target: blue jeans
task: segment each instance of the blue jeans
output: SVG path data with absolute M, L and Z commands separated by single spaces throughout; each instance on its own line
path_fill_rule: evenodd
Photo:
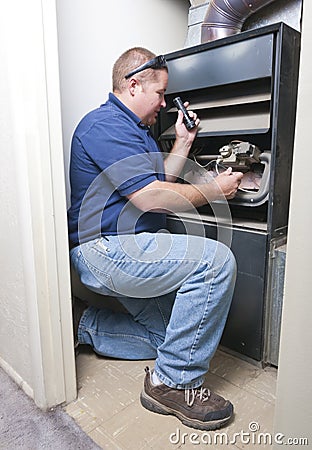
M 230 249 L 219 242 L 202 237 L 179 234 L 159 233 L 142 233 L 135 235 L 108 236 L 108 240 L 101 238 L 83 244 L 71 250 L 71 261 L 83 284 L 91 290 L 104 295 L 115 296 L 129 313 L 114 312 L 106 308 L 97 309 L 91 306 L 84 312 L 79 324 L 78 339 L 80 343 L 91 345 L 97 353 L 105 356 L 126 359 L 155 359 L 155 371 L 161 381 L 169 387 L 180 389 L 200 387 L 221 338 L 232 298 L 236 275 L 236 264 Z

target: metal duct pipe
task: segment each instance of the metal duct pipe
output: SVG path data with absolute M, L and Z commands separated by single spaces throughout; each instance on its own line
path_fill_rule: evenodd
M 201 28 L 201 42 L 203 43 L 211 41 L 235 34 L 240 32 L 245 21 L 249 16 L 268 4 L 273 2 L 275 0 L 211 0 Z

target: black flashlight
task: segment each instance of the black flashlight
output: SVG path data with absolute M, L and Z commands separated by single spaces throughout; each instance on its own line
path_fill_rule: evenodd
M 184 118 L 184 123 L 187 129 L 190 130 L 196 127 L 195 121 L 191 118 L 180 97 L 177 97 L 173 99 L 173 101 L 174 105 L 178 108 L 177 109 L 182 111 Z

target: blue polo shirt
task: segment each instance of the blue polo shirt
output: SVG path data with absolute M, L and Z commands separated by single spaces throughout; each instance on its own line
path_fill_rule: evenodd
M 125 197 L 156 180 L 165 181 L 163 158 L 157 143 L 151 134 L 149 128 L 140 123 L 140 119 L 121 102 L 114 94 L 110 93 L 107 102 L 85 116 L 77 126 L 72 139 L 70 170 L 71 196 L 71 206 L 68 212 L 69 237 L 72 245 L 83 243 L 101 236 L 145 232 L 156 232 L 166 227 L 166 215 L 161 213 L 143 212 L 139 210 Z

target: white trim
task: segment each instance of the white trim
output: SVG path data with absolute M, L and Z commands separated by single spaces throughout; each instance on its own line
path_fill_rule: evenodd
M 72 329 L 71 298 L 70 273 L 66 205 L 65 178 L 64 169 L 60 91 L 57 37 L 56 1 L 42 0 L 46 76 L 47 84 L 48 115 L 49 127 L 50 149 L 53 203 L 54 209 L 55 252 L 58 281 L 59 307 L 62 343 L 62 352 L 64 377 L 65 403 L 75 399 L 77 393 L 76 384 L 75 359 L 74 358 Z
M 7 23 L 6 27 L 9 91 L 13 133 L 14 151 L 12 156 L 15 160 L 20 230 L 22 246 L 21 253 L 24 275 L 31 371 L 32 379 L 28 381 L 31 386 L 24 384 L 26 391 L 34 398 L 36 405 L 45 411 L 61 403 L 68 403 L 76 398 L 76 377 L 72 327 L 70 278 L 67 233 L 65 190 L 61 122 L 57 42 L 56 8 L 54 0 L 32 0 L 28 2 L 7 2 L 4 6 Z M 6 371 L 22 386 L 21 377 L 6 363 Z
M 33 390 L 29 385 L 7 362 L 0 357 L 0 366 L 14 381 L 29 397 L 33 398 L 34 394 Z

